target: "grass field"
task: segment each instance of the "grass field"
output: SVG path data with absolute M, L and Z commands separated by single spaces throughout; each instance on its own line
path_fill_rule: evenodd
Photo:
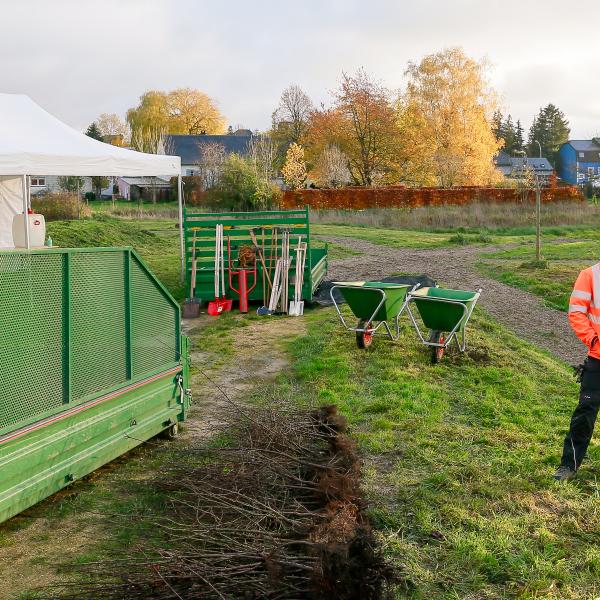
M 544 231 L 542 239 L 542 256 L 546 264 L 543 268 L 535 265 L 535 249 L 533 236 L 529 236 L 527 240 L 513 248 L 495 252 L 482 252 L 478 266 L 483 273 L 502 282 L 525 290 L 541 297 L 548 306 L 562 310 L 567 310 L 569 297 L 578 273 L 600 259 L 600 233 L 596 230 L 583 227 L 566 227 L 562 228 L 548 228 Z
M 366 457 L 367 484 L 373 502 L 372 513 L 381 531 L 388 554 L 399 567 L 404 582 L 397 597 L 414 599 L 503 598 L 594 598 L 600 591 L 600 513 L 598 509 L 598 484 L 593 466 L 583 471 L 578 482 L 562 486 L 554 483 L 549 476 L 558 461 L 563 435 L 578 389 L 568 368 L 521 341 L 479 313 L 474 320 L 471 350 L 464 356 L 451 356 L 435 367 L 407 330 L 398 345 L 376 340 L 373 352 L 358 352 L 351 336 L 343 332 L 328 312 L 313 315 L 309 335 L 290 348 L 296 366 L 288 384 L 298 386 L 298 396 L 322 403 L 337 403 L 349 418 Z M 592 447 L 590 465 L 599 463 L 599 447 Z
M 556 484 L 550 476 L 559 459 L 562 440 L 578 392 L 569 367 L 524 342 L 477 310 L 472 321 L 469 350 L 465 355 L 451 354 L 434 366 L 405 322 L 399 343 L 376 339 L 372 351 L 358 351 L 352 336 L 342 330 L 332 309 L 307 310 L 304 320 L 309 331 L 292 341 L 281 340 L 289 366 L 280 373 L 268 393 L 293 395 L 302 403 L 336 403 L 347 417 L 364 459 L 364 482 L 371 506 L 370 511 L 387 555 L 402 575 L 396 598 L 406 600 L 594 599 L 600 596 L 600 489 L 597 478 L 600 446 L 592 443 L 587 463 L 574 483 Z M 136 450 L 0 528 L 0 581 L 16 567 L 27 573 L 15 588 L 21 600 L 36 597 L 26 590 L 53 579 L 71 576 L 68 565 L 112 557 L 149 537 L 143 516 L 152 510 L 162 510 L 161 497 L 148 492 L 147 480 L 185 457 L 185 447 L 155 441 Z M 498 236 L 518 244 L 502 252 L 488 252 L 483 241 L 481 267 L 495 277 L 514 277 L 507 282 L 541 295 L 551 304 L 561 308 L 579 268 L 594 258 L 594 246 L 600 239 L 590 228 L 570 227 L 546 229 L 544 254 L 550 261 L 548 270 L 523 267 L 534 256 L 531 232 L 509 229 Z M 178 237 L 173 220 L 121 221 L 105 217 L 100 220 L 49 224 L 49 231 L 58 246 L 133 245 L 179 298 L 184 296 L 178 282 Z M 203 351 L 203 362 L 192 369 L 232 369 L 241 359 L 233 342 L 243 326 L 274 322 L 232 314 L 214 321 L 191 339 L 194 347 Z M 317 232 L 376 241 L 393 234 L 385 243 L 407 247 L 441 247 L 451 245 L 449 233 L 421 234 L 361 227 L 317 225 Z M 267 396 L 258 384 L 246 394 L 257 402 Z M 110 514 L 132 516 L 116 528 Z M 332 246 L 338 257 L 351 256 L 344 247 Z

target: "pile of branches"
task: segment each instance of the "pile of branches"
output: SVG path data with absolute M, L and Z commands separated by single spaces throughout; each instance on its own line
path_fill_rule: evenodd
M 371 600 L 387 597 L 394 574 L 379 552 L 359 486 L 360 463 L 353 441 L 345 434 L 346 423 L 334 405 L 306 411 L 281 401 L 268 407 L 233 410 L 222 433 L 230 441 L 217 448 L 192 448 L 194 466 L 175 466 L 153 483 L 168 497 L 163 510 L 149 518 L 150 527 L 159 543 L 148 541 L 118 560 L 82 565 L 86 583 L 63 588 L 59 598 L 96 599 L 305 599 Z

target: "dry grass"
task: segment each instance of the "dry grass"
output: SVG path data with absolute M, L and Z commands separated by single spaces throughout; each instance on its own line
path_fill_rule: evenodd
M 61 193 L 53 193 L 42 196 L 32 198 L 32 208 L 44 216 L 46 221 L 54 221 L 61 220 L 66 221 L 89 217 L 93 214 L 84 199 L 78 201 L 77 194 Z
M 474 229 L 531 227 L 534 223 L 534 205 L 516 203 L 514 204 L 475 204 L 460 206 L 455 205 L 422 207 L 411 209 L 329 210 L 311 211 L 311 222 L 318 224 L 337 224 L 384 228 L 435 230 L 446 230 L 460 228 Z M 546 226 L 600 225 L 600 206 L 583 203 L 554 203 L 542 206 L 542 222 Z

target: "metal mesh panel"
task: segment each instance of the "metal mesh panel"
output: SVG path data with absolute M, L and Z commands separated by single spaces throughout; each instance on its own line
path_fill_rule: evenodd
M 14 253 L 0 256 L 0 430 L 21 421 L 33 414 L 41 414 L 61 406 L 64 400 L 63 375 L 63 308 L 62 255 L 26 255 Z
M 72 402 L 91 395 L 127 382 L 127 359 L 125 263 L 126 253 L 121 252 L 73 253 L 71 260 L 71 314 Z
M 178 308 L 133 254 L 126 250 L 94 251 L 65 250 L 34 253 L 0 253 L 0 430 L 6 431 L 61 409 L 126 385 L 131 381 L 173 366 L 179 361 L 179 335 Z
M 133 360 L 133 376 L 137 377 L 147 373 L 171 366 L 178 361 L 177 314 L 175 307 L 165 299 L 164 294 L 157 285 L 148 275 L 133 256 L 130 273 L 131 283 L 132 340 Z

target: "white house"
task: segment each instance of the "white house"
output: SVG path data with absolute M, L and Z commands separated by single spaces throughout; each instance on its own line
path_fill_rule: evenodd
M 42 193 L 49 193 L 60 192 L 61 190 L 58 182 L 59 178 L 58 176 L 49 176 L 39 175 L 37 176 L 31 176 L 30 181 L 31 194 L 34 195 Z M 88 192 L 94 191 L 91 177 L 82 177 L 83 181 L 83 186 L 80 193 L 84 194 Z M 114 178 L 108 178 L 109 182 L 108 186 L 102 190 L 101 195 L 104 196 L 111 196 L 113 191 L 113 182 Z

